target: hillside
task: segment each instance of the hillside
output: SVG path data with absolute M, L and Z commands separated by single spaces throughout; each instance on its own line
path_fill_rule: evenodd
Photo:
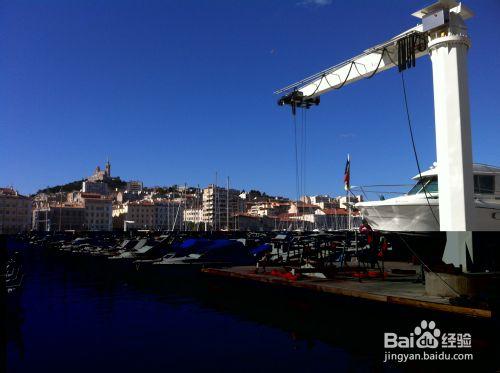
M 38 190 L 36 194 L 43 193 L 56 193 L 60 191 L 67 192 L 77 191 L 81 189 L 84 179 L 80 180 L 74 181 L 61 185 L 53 186 Z M 108 186 L 111 191 L 117 188 L 120 189 L 124 188 L 126 186 L 126 182 L 121 180 L 119 177 L 114 177 L 105 182 Z

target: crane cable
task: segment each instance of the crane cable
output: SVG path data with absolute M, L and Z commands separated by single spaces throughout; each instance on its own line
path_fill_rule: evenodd
M 442 277 L 436 272 L 433 271 L 420 257 L 411 247 L 404 238 L 402 234 L 398 232 L 394 232 L 400 239 L 404 244 L 410 252 L 421 264 L 428 271 L 433 274 L 447 287 L 455 294 L 458 296 L 462 295 L 451 285 Z M 368 198 L 363 188 L 362 187 L 360 188 L 365 198 L 368 199 Z M 380 213 L 377 212 L 379 216 L 380 217 Z
M 301 174 L 302 179 L 301 190 L 301 195 L 306 195 L 306 161 L 307 139 L 307 134 L 306 130 L 307 118 L 307 109 L 303 108 L 302 134 L 302 151 L 301 158 L 302 156 L 301 167 Z M 303 215 L 303 220 L 302 229 L 305 230 L 305 218 Z M 304 210 L 303 213 L 304 215 Z
M 402 86 L 407 119 L 413 151 L 419 174 L 420 183 L 422 183 L 421 169 L 413 133 L 406 91 L 406 88 L 403 71 L 400 71 L 402 82 Z M 417 254 L 404 239 L 401 234 L 397 233 L 407 248 L 415 257 L 429 272 L 433 273 L 454 293 L 460 297 L 460 293 L 455 289 L 444 279 L 437 273 L 431 270 L 431 269 Z M 314 96 L 324 78 L 330 88 L 341 89 L 345 85 L 353 67 L 354 66 L 360 76 L 361 75 L 354 61 L 352 61 L 349 68 L 347 75 L 344 81 L 338 85 L 331 85 L 326 76 L 326 73 L 321 76 L 320 82 L 313 93 Z M 299 173 L 297 147 L 297 125 L 295 115 L 293 115 L 294 119 L 295 137 L 295 148 L 296 170 L 296 175 L 297 193 L 299 193 Z M 370 74 L 362 77 L 370 80 L 377 72 L 384 55 L 385 53 L 394 65 L 398 66 L 398 64 L 394 62 L 387 49 L 384 47 L 381 53 L 381 57 L 374 71 Z M 431 207 L 425 186 L 423 188 L 427 203 L 434 218 L 439 227 L 439 221 Z M 361 189 L 366 199 L 367 198 L 366 193 Z M 298 211 L 298 197 L 297 199 L 297 213 Z
M 299 227 L 299 220 L 301 196 L 306 194 L 306 164 L 307 142 L 307 117 L 306 113 L 307 108 L 302 107 L 300 120 L 298 122 L 296 114 L 292 114 L 292 118 L 294 130 L 294 147 L 295 169 L 295 195 L 296 209 L 294 226 Z M 305 220 L 302 216 L 302 228 L 305 229 Z
M 421 169 L 415 142 L 411 120 L 410 115 L 405 83 L 404 74 L 402 71 L 400 72 L 401 78 L 403 95 L 407 119 L 408 126 L 415 160 L 418 171 L 419 178 L 419 182 L 422 186 L 423 191 L 426 199 L 427 204 L 432 214 L 432 215 L 438 226 L 440 225 L 439 220 L 436 215 L 431 206 L 427 192 L 426 187 L 423 183 L 423 181 Z
M 294 137 L 294 142 L 295 164 L 295 173 L 296 195 L 296 214 L 295 219 L 297 223 L 298 216 L 298 212 L 299 206 L 298 207 L 300 189 L 299 191 L 299 168 L 298 147 L 298 133 L 297 135 L 298 126 L 296 116 L 294 113 L 292 116 L 293 117 Z
M 422 182 L 422 176 L 418 154 L 415 143 L 409 108 L 403 71 L 400 71 L 402 86 L 404 100 L 406 113 L 410 136 L 415 160 L 419 174 L 419 181 L 422 185 L 426 200 L 430 210 L 439 228 L 439 221 L 437 217 L 431 207 L 425 186 Z M 402 235 L 399 232 L 398 235 L 408 249 L 427 270 L 432 273 L 437 277 L 454 293 L 458 296 L 461 294 L 453 287 L 443 278 L 437 273 L 431 270 L 431 268 L 425 264 L 425 263 L 416 253 L 410 246 L 406 241 Z

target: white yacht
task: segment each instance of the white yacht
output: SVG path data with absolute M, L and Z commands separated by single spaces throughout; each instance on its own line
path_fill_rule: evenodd
M 355 205 L 360 211 L 363 217 L 374 230 L 390 232 L 432 232 L 439 231 L 439 208 L 438 185 L 438 167 L 434 167 L 412 178 L 418 181 L 408 193 L 402 196 L 379 201 L 361 202 Z M 500 168 L 481 164 L 473 164 L 474 182 L 474 195 L 476 211 L 476 218 L 475 231 L 500 231 Z

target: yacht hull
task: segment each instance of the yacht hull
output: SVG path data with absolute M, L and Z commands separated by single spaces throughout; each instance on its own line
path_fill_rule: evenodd
M 374 230 L 392 232 L 436 232 L 440 230 L 438 222 L 439 220 L 439 205 L 433 200 L 430 207 L 426 204 L 378 204 L 362 203 L 357 205 L 363 217 Z M 474 227 L 474 231 L 500 231 L 500 204 L 483 204 L 477 202 L 475 210 L 476 215 Z
M 379 205 L 369 206 L 358 206 L 363 217 L 374 230 L 393 232 L 430 232 L 439 231 L 439 225 L 432 213 L 434 213 L 439 220 L 439 214 L 437 205 L 429 207 L 428 205 Z

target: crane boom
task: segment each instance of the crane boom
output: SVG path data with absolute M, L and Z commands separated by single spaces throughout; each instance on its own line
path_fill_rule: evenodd
M 370 78 L 376 74 L 394 67 L 398 67 L 400 71 L 415 65 L 415 60 L 429 53 L 427 46 L 429 27 L 424 24 L 420 24 L 395 36 L 386 42 L 367 49 L 361 54 L 276 91 L 275 93 L 283 96 L 278 100 L 279 105 L 291 105 L 294 113 L 296 107 L 303 107 L 308 108 L 319 103 L 319 96 L 326 93 L 365 78 Z M 452 0 L 442 0 L 438 4 L 447 3 L 454 6 L 449 8 L 449 12 L 460 14 L 465 19 L 470 16 L 470 11 L 461 4 L 457 4 Z M 412 15 L 422 18 L 429 14 L 433 15 L 437 8 L 434 4 Z
M 356 81 L 373 75 L 374 73 L 381 72 L 398 65 L 398 42 L 412 35 L 421 35 L 422 25 L 419 25 L 395 37 L 384 43 L 368 49 L 359 55 L 302 80 L 298 82 L 276 91 L 275 94 L 281 94 L 292 90 L 296 92 L 300 92 L 304 98 L 312 98 Z M 418 51 L 415 55 L 417 58 L 427 54 L 426 48 Z M 425 46 L 424 41 L 422 38 L 420 46 Z

